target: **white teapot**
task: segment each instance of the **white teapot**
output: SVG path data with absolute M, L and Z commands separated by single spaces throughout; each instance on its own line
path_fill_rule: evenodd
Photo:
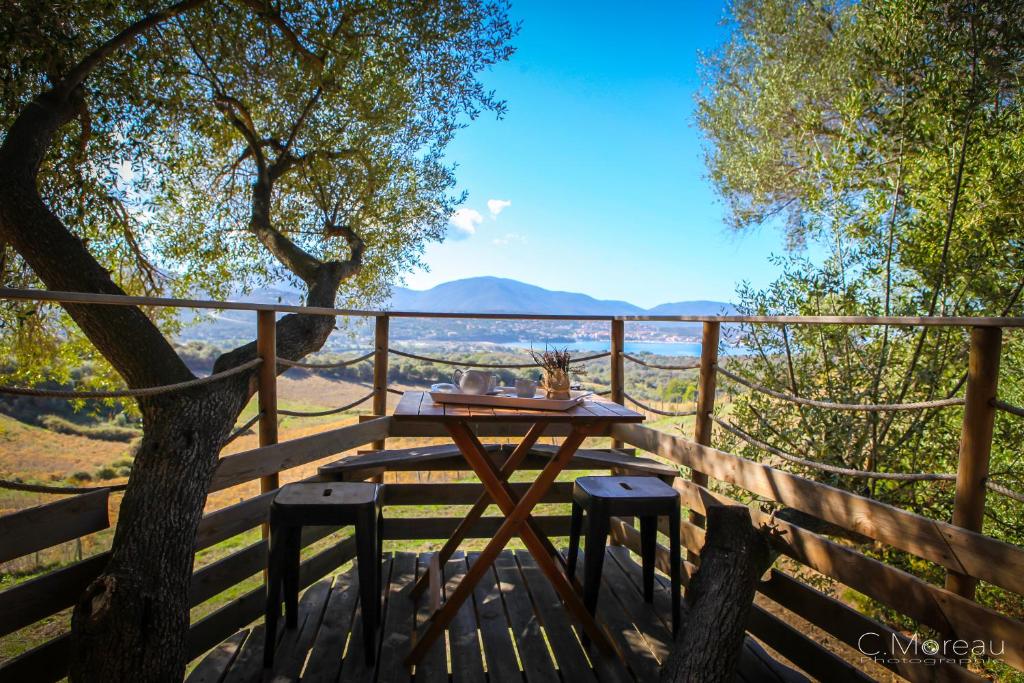
M 457 369 L 453 374 L 452 379 L 453 383 L 458 386 L 461 392 L 468 394 L 484 395 L 493 392 L 496 388 L 498 384 L 498 377 L 494 374 L 478 370 L 467 370 Z

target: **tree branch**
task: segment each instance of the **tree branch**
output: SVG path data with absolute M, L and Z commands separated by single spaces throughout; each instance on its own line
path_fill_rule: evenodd
M 84 82 L 88 75 L 116 51 L 131 44 L 141 35 L 152 28 L 203 4 L 209 0 L 183 0 L 183 1 L 148 15 L 142 19 L 126 28 L 91 52 L 76 65 L 53 87 L 52 92 L 62 99 L 67 97 Z
M 324 65 L 324 61 L 321 57 L 305 47 L 297 34 L 278 12 L 272 9 L 266 0 L 237 0 L 244 6 L 248 7 L 259 18 L 267 22 L 279 30 L 287 42 L 291 44 L 298 54 L 300 58 L 304 61 L 318 74 L 322 72 Z

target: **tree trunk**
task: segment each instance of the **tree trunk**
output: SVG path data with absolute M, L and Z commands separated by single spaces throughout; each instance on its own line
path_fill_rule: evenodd
M 734 679 L 744 640 L 747 621 L 758 581 L 772 560 L 767 535 L 752 526 L 749 510 L 745 507 L 716 505 L 708 507 L 706 541 L 700 555 L 700 566 L 690 583 L 686 596 L 686 612 L 672 651 L 661 672 L 661 683 L 731 683 Z
M 189 588 L 196 532 L 221 445 L 248 396 L 244 381 L 229 377 L 221 386 L 165 396 L 145 406 L 145 433 L 120 511 L 109 564 L 78 601 L 71 620 L 73 633 L 70 678 L 76 681 L 182 681 L 187 659 L 185 649 L 189 620 Z

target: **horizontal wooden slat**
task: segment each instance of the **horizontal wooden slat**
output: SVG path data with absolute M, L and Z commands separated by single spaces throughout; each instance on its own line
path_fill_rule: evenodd
M 853 648 L 863 646 L 871 652 L 878 651 L 878 663 L 914 683 L 928 683 L 935 680 L 980 683 L 987 680 L 958 665 L 943 661 L 932 663 L 915 662 L 904 653 L 913 652 L 911 640 L 899 632 L 868 617 L 839 601 L 776 569 L 772 569 L 768 580 L 760 582 L 758 591 L 786 609 L 800 616 Z M 866 640 L 862 638 L 867 634 L 878 634 Z
M 19 655 L 0 665 L 0 680 L 14 682 L 51 683 L 67 677 L 71 648 L 71 640 L 69 634 L 63 634 Z
M 261 615 L 265 598 L 265 589 L 260 586 L 191 626 L 188 638 L 189 659 L 194 658 Z M 262 540 L 199 570 L 193 575 L 190 593 L 190 605 L 194 606 L 259 571 L 265 565 L 266 545 Z M 63 634 L 0 666 L 0 680 L 49 682 L 59 680 L 67 675 L 70 640 L 68 634 Z M 354 539 L 350 537 L 342 540 L 302 563 L 300 567 L 300 585 L 304 587 L 354 557 L 355 550 Z M 305 547 L 331 533 L 335 529 L 327 527 L 310 527 L 303 530 L 302 545 Z
M 758 590 L 767 597 L 857 649 L 864 634 L 879 633 L 879 638 L 871 640 L 871 646 L 881 651 L 881 664 L 911 681 L 933 681 L 939 672 L 939 679 L 945 681 L 979 681 L 984 680 L 960 666 L 949 662 L 931 664 L 913 661 L 906 653 L 912 652 L 910 638 L 870 618 L 779 570 L 772 568 L 768 580 L 760 581 Z M 694 493 L 707 491 L 687 480 L 679 480 L 675 483 L 681 494 L 681 501 L 684 506 L 706 515 L 707 510 L 701 498 Z M 698 554 L 704 543 L 704 530 L 683 519 L 680 534 L 683 547 Z M 751 511 L 755 521 L 767 522 L 765 514 Z M 714 494 L 722 504 L 738 504 L 727 497 Z M 803 531 L 794 542 L 800 544 L 803 536 L 809 532 Z M 660 531 L 667 533 L 666 525 L 660 525 Z
M 1020 594 L 1024 594 L 1024 549 L 941 521 L 929 519 L 895 507 L 681 438 L 638 425 L 617 425 L 613 430 L 615 437 L 633 445 L 742 488 L 931 561 L 958 572 L 976 577 Z
M 423 422 L 394 421 L 389 428 L 389 436 L 396 437 L 450 438 L 450 434 L 442 425 Z M 474 434 L 481 438 L 503 438 L 522 437 L 531 428 L 529 424 L 472 422 L 468 423 Z M 544 436 L 566 436 L 569 432 L 569 427 L 565 425 L 551 424 L 544 430 Z
M 221 458 L 209 491 L 216 491 L 337 454 L 386 437 L 391 418 L 382 417 L 375 420 L 349 426 L 243 452 Z
M 385 539 L 402 540 L 443 539 L 449 538 L 462 519 L 454 517 L 405 518 L 385 517 L 383 526 Z M 533 516 L 543 533 L 550 536 L 567 536 L 569 532 L 570 516 Z M 491 538 L 504 521 L 504 517 L 482 517 L 469 531 L 467 538 Z
M 72 606 L 79 595 L 102 570 L 109 558 L 109 552 L 103 552 L 87 559 L 53 571 L 0 592 L 0 636 L 5 635 Z M 275 492 L 270 492 L 208 514 L 201 521 L 197 531 L 196 550 L 204 549 L 258 525 L 264 521 Z
M 772 522 L 779 532 L 772 537 L 773 546 L 779 551 L 816 570 L 897 610 L 923 624 L 932 627 L 945 636 L 973 641 L 977 639 L 996 644 L 1005 643 L 1005 653 L 1000 657 L 1018 669 L 1024 669 L 1024 623 L 937 586 L 928 583 L 906 572 L 878 561 L 777 517 L 772 521 L 766 513 L 752 508 L 751 514 L 754 524 L 759 526 Z M 675 485 L 685 506 L 704 514 L 710 498 L 722 504 L 739 504 L 733 500 L 719 494 L 712 493 L 688 480 L 677 479 Z
M 267 520 L 270 506 L 277 491 L 271 491 L 211 512 L 203 517 L 197 530 L 195 549 L 200 550 L 255 527 Z
M 97 490 L 0 516 L 0 563 L 108 528 L 108 490 Z
M 385 505 L 472 505 L 485 492 L 482 484 L 464 483 L 446 483 L 442 484 L 386 484 L 384 491 Z M 541 502 L 546 503 L 562 503 L 571 502 L 573 482 L 555 482 Z M 512 483 L 511 488 L 520 496 L 524 495 L 531 483 Z
M 0 636 L 6 635 L 72 606 L 88 585 L 99 575 L 109 558 L 109 553 L 105 552 L 14 586 L 0 593 Z

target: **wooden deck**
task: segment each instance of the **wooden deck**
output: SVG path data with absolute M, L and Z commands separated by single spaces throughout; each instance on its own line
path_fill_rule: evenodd
M 623 548 L 608 548 L 598 609 L 598 620 L 605 624 L 625 659 L 591 656 L 583 649 L 555 592 L 527 552 L 505 551 L 475 590 L 474 599 L 463 605 L 444 639 L 439 640 L 413 675 L 402 665 L 414 629 L 429 615 L 429 606 L 409 599 L 415 578 L 427 568 L 430 554 L 387 553 L 381 568 L 387 590 L 376 667 L 364 665 L 356 575 L 352 568 L 311 585 L 300 598 L 298 628 L 279 633 L 274 671 L 262 671 L 263 624 L 239 632 L 209 653 L 188 678 L 189 683 L 272 681 L 346 682 L 353 681 L 477 682 L 518 683 L 579 683 L 603 681 L 655 681 L 670 644 L 670 598 L 665 577 L 658 575 L 654 605 L 642 602 L 640 568 Z M 739 681 L 797 682 L 807 680 L 777 662 L 748 637 L 740 663 Z M 451 590 L 477 556 L 459 552 L 445 565 L 446 590 Z

